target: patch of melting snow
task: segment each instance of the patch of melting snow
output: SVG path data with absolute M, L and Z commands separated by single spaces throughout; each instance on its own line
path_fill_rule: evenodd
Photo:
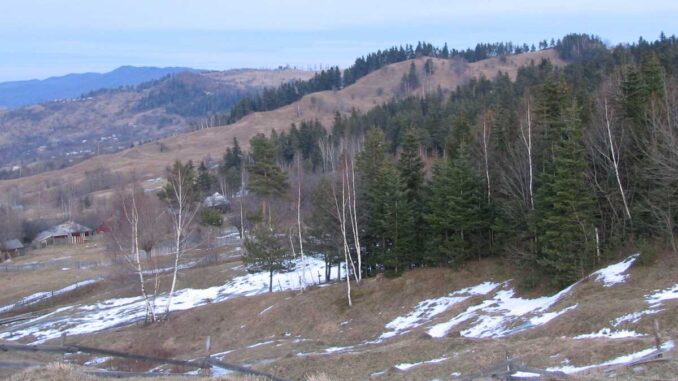
M 428 330 L 428 334 L 435 338 L 444 337 L 453 327 L 468 321 L 472 321 L 471 327 L 460 332 L 461 336 L 472 338 L 481 338 L 502 337 L 517 333 L 539 325 L 545 324 L 577 306 L 572 306 L 556 312 L 545 312 L 570 292 L 577 283 L 569 287 L 550 297 L 546 296 L 533 299 L 527 299 L 514 296 L 515 292 L 513 289 L 503 289 L 497 292 L 493 298 L 486 300 L 479 304 L 470 307 L 449 321 L 435 325 Z
M 100 365 L 112 359 L 112 357 L 99 357 L 92 359 L 84 363 L 84 365 L 89 366 Z
M 583 366 L 576 366 L 568 365 L 557 367 L 551 367 L 545 370 L 553 372 L 558 371 L 568 374 L 572 374 L 599 367 L 602 367 L 614 365 L 620 365 L 630 363 L 650 354 L 657 350 L 653 347 L 637 352 L 626 355 L 620 356 L 611 360 L 598 364 Z M 674 348 L 674 344 L 673 340 L 670 340 L 661 345 L 661 350 L 670 350 Z
M 642 337 L 647 336 L 630 330 L 613 331 L 608 328 L 604 328 L 599 331 L 594 333 L 586 334 L 579 335 L 574 337 L 574 339 L 585 339 L 600 338 L 616 339 L 631 338 Z
M 231 350 L 229 350 L 222 352 L 212 354 L 211 356 L 216 358 L 221 359 L 227 355 L 235 351 L 235 349 Z
M 520 378 L 529 378 L 540 377 L 541 375 L 537 373 L 527 372 L 522 371 L 518 371 L 510 375 L 513 377 Z
M 324 352 L 327 353 L 340 353 L 350 351 L 354 349 L 356 347 L 354 346 L 348 346 L 344 347 L 330 347 L 325 349 Z
M 678 283 L 672 287 L 665 289 L 661 290 L 657 290 L 650 294 L 646 296 L 646 300 L 653 308 L 658 306 L 665 301 L 673 299 L 678 299 Z
M 642 317 L 646 315 L 650 315 L 658 313 L 664 310 L 660 309 L 651 309 L 632 313 L 616 318 L 612 323 L 613 326 L 616 327 L 622 324 L 629 323 L 636 323 L 640 321 Z
M 274 305 L 272 305 L 268 307 L 260 312 L 259 315 L 263 315 L 264 313 L 268 311 L 274 307 Z
M 80 287 L 86 286 L 98 282 L 100 279 L 89 279 L 91 280 L 80 281 L 57 290 L 40 292 L 21 298 L 20 300 L 13 304 L 0 307 L 0 313 L 4 313 L 16 308 L 28 306 L 54 297 L 62 295 L 75 290 Z
M 413 363 L 403 363 L 395 365 L 395 369 L 396 368 L 402 371 L 406 371 L 415 367 L 422 365 L 439 363 L 448 360 L 448 357 L 441 357 L 439 358 L 438 358 L 421 362 Z
M 595 276 L 597 281 L 603 283 L 604 287 L 611 287 L 617 284 L 622 283 L 627 279 L 629 275 L 625 273 L 638 258 L 640 254 L 636 254 L 627 258 L 623 261 L 619 263 L 611 265 L 595 272 L 590 276 Z
M 247 346 L 247 348 L 255 348 L 261 346 L 272 344 L 276 342 L 275 340 L 269 340 L 271 341 L 267 341 L 254 344 Z
M 514 289 L 508 288 L 508 282 L 504 282 L 503 289 L 496 292 L 492 299 L 488 299 L 477 305 L 471 306 L 461 313 L 450 320 L 433 326 L 428 330 L 430 336 L 437 338 L 446 336 L 451 329 L 462 323 L 471 322 L 470 327 L 460 332 L 461 336 L 472 338 L 483 338 L 502 337 L 517 333 L 549 322 L 563 314 L 576 308 L 575 305 L 556 311 L 547 312 L 550 308 L 571 292 L 578 282 L 552 296 L 547 296 L 531 299 L 516 297 Z M 617 264 L 612 265 L 590 274 L 603 283 L 606 288 L 625 281 L 628 276 L 624 274 L 637 258 L 638 253 Z M 678 298 L 678 285 L 675 289 L 675 297 Z
M 612 325 L 616 327 L 623 324 L 629 323 L 633 324 L 639 322 L 643 316 L 657 314 L 665 309 L 660 308 L 664 302 L 669 300 L 678 299 L 678 284 L 671 287 L 663 289 L 659 289 L 645 295 L 645 300 L 649 305 L 648 309 L 627 314 L 617 318 L 612 321 Z
M 0 338 L 10 340 L 18 340 L 23 338 L 32 337 L 35 343 L 42 343 L 48 340 L 58 338 L 64 333 L 70 336 L 97 332 L 116 327 L 133 323 L 144 319 L 146 314 L 145 303 L 141 297 L 129 297 L 112 299 L 90 305 L 80 305 L 68 306 L 68 313 L 59 315 L 56 310 L 53 314 L 57 315 L 48 320 L 39 317 L 10 327 L 0 334 Z M 170 311 L 178 311 L 190 309 L 210 303 L 220 302 L 234 298 L 250 296 L 267 293 L 268 289 L 269 274 L 261 272 L 249 274 L 237 277 L 223 285 L 204 289 L 183 289 L 176 291 Z M 274 274 L 273 281 L 275 291 L 297 290 L 303 288 L 296 270 L 291 272 Z M 307 271 L 319 272 L 324 273 L 325 262 L 308 256 L 306 262 Z M 156 300 L 156 305 L 160 307 L 166 305 L 167 295 L 161 295 Z M 302 266 L 301 262 L 297 262 L 297 267 Z
M 405 315 L 396 318 L 384 326 L 388 331 L 382 334 L 379 338 L 381 340 L 405 333 L 412 329 L 427 323 L 436 316 L 446 311 L 453 306 L 474 296 L 485 295 L 497 288 L 501 284 L 490 282 L 485 282 L 478 285 L 455 291 L 446 296 L 437 298 L 428 299 L 418 303 L 412 311 Z

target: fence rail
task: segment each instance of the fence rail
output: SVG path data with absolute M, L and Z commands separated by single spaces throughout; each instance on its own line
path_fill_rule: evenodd
M 122 358 L 149 363 L 173 365 L 192 368 L 208 369 L 212 366 L 231 371 L 247 375 L 262 377 L 272 381 L 289 381 L 287 380 L 265 372 L 258 371 L 244 366 L 223 362 L 209 357 L 199 360 L 183 360 L 150 356 L 125 352 L 90 347 L 78 345 L 35 345 L 13 344 L 0 344 L 0 352 L 18 351 L 19 352 L 36 352 L 70 354 L 78 353 L 82 353 Z M 156 374 L 159 376 L 167 376 L 167 374 Z
M 81 269 L 95 268 L 100 267 L 110 266 L 115 262 L 102 260 L 96 261 L 83 261 L 61 260 L 54 261 L 41 262 L 22 264 L 6 264 L 0 265 L 0 271 L 5 272 L 11 272 L 32 271 L 49 268 L 58 268 Z

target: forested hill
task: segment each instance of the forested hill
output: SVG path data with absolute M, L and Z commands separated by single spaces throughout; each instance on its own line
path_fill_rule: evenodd
M 244 98 L 234 105 L 228 114 L 223 115 L 218 119 L 223 124 L 232 123 L 253 112 L 269 111 L 292 103 L 300 99 L 305 95 L 315 92 L 329 90 L 336 90 L 353 84 L 361 78 L 387 65 L 414 59 L 420 57 L 426 57 L 448 59 L 460 58 L 467 62 L 475 62 L 493 57 L 532 52 L 554 47 L 562 41 L 551 39 L 551 41 L 544 40 L 538 43 L 538 49 L 535 45 L 507 43 L 478 43 L 475 48 L 469 48 L 465 50 L 449 49 L 446 43 L 440 48 L 426 42 L 420 42 L 415 46 L 409 44 L 394 47 L 367 54 L 356 59 L 353 65 L 343 70 L 343 74 L 337 66 L 319 72 L 312 78 L 306 81 L 298 80 L 283 84 L 276 88 L 269 88 L 260 93 L 253 96 Z
M 239 69 L 220 72 L 180 72 L 134 86 L 111 89 L 100 89 L 74 98 L 21 107 L 0 112 L 0 162 L 4 163 L 0 169 L 0 178 L 24 176 L 69 165 L 96 154 L 116 152 L 134 145 L 206 126 L 213 114 L 227 112 L 233 104 L 242 98 L 268 87 L 274 87 L 291 81 L 310 78 L 314 72 L 292 69 L 270 70 Z M 21 170 L 11 170 L 15 166 L 21 166 Z
M 608 49 L 599 39 L 584 35 L 569 35 L 555 46 L 560 55 L 571 62 L 562 68 L 544 60 L 519 68 L 515 80 L 502 73 L 494 78 L 473 78 L 448 96 L 439 91 L 392 101 L 367 112 L 336 116 L 334 123 L 323 127 L 312 121 L 282 133 L 256 137 L 256 145 L 271 145 L 277 161 L 285 168 L 299 154 L 306 162 L 306 168 L 320 179 L 314 193 L 312 241 L 325 249 L 342 246 L 335 240 L 342 235 L 363 248 L 349 251 L 361 257 L 364 273 L 398 273 L 414 267 L 452 266 L 483 257 L 500 256 L 520 269 L 525 287 L 546 283 L 560 288 L 581 278 L 597 265 L 627 245 L 641 247 L 641 260 L 650 262 L 657 251 L 667 249 L 678 252 L 678 109 L 678 40 L 673 36 Z M 342 232 L 332 215 L 338 191 L 347 183 L 356 187 L 358 234 Z M 424 79 L 415 70 L 402 81 L 409 86 L 422 86 Z M 354 185 L 347 179 L 353 167 L 357 177 Z
M 78 97 L 85 93 L 100 89 L 112 89 L 124 86 L 133 86 L 179 72 L 196 71 L 195 69 L 180 67 L 165 67 L 167 68 L 123 66 L 110 72 L 104 73 L 92 73 L 70 74 L 58 77 L 52 77 L 42 80 L 32 80 L 5 82 L 0 83 L 0 107 L 6 107 L 11 108 L 54 100 Z

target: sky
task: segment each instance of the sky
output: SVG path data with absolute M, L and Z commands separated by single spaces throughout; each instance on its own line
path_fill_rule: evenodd
M 637 41 L 640 36 L 649 40 L 656 39 L 662 31 L 669 35 L 678 33 L 678 0 L 554 0 L 464 0 L 344 0 L 340 1 L 316 0 L 0 0 L 0 82 L 31 79 L 82 72 L 106 72 L 123 65 L 148 66 L 182 66 L 205 69 L 256 68 L 273 68 L 286 65 L 313 69 L 331 65 L 349 66 L 356 57 L 391 46 L 424 41 L 459 49 L 475 46 L 479 42 L 509 41 L 532 44 L 544 39 L 557 38 L 572 32 L 597 34 L 611 44 Z

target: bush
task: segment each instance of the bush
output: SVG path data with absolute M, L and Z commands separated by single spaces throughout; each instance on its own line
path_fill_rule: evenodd
M 218 210 L 211 208 L 207 208 L 202 210 L 201 215 L 201 222 L 203 225 L 210 226 L 218 227 L 222 226 L 223 222 L 223 218 L 221 214 Z
M 636 264 L 643 266 L 647 266 L 651 265 L 657 260 L 658 252 L 656 244 L 649 241 L 643 240 L 638 242 L 637 246 L 640 254 Z

